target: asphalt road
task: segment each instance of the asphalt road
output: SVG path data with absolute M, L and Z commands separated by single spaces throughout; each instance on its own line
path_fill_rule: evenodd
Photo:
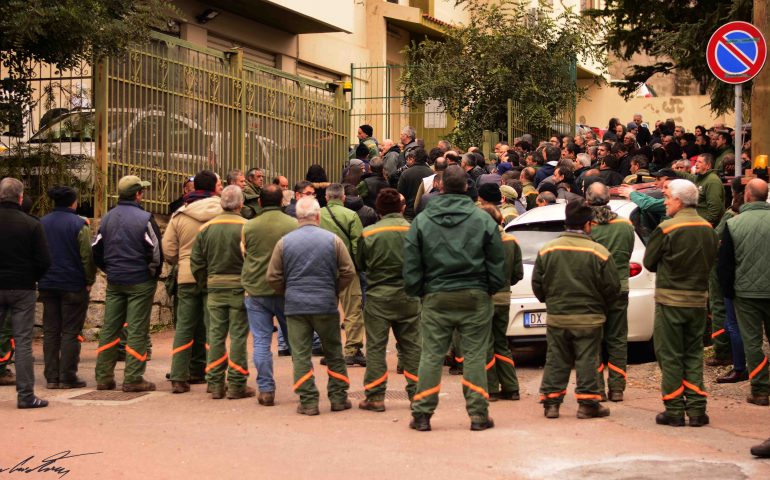
M 712 389 L 709 406 L 712 425 L 699 429 L 656 426 L 653 417 L 662 408 L 659 392 L 649 378 L 657 368 L 653 365 L 631 365 L 625 403 L 610 404 L 610 418 L 577 421 L 573 382 L 559 420 L 545 419 L 537 400 L 542 368 L 532 359 L 519 367 L 522 401 L 492 403 L 489 409 L 497 427 L 483 432 L 470 432 L 459 377 L 445 374 L 432 432 L 421 433 L 409 430 L 409 405 L 403 394 L 404 379 L 396 375 L 394 349 L 390 349 L 391 372 L 386 413 L 361 412 L 355 405 L 361 396 L 364 368 L 350 368 L 354 409 L 333 414 L 322 394 L 321 416 L 307 417 L 295 414 L 297 399 L 291 391 L 291 359 L 276 356 L 277 406 L 261 407 L 253 399 L 212 401 L 205 393 L 205 385 L 194 385 L 190 394 L 172 395 L 164 374 L 169 370 L 172 332 L 153 335 L 153 359 L 148 365 L 147 379 L 158 383 L 159 391 L 130 401 L 77 400 L 72 398 L 94 391 L 95 343 L 84 343 L 81 371 L 91 388 L 76 390 L 46 390 L 40 363 L 36 366 L 38 395 L 52 401 L 47 409 L 17 411 L 13 387 L 0 387 L 0 425 L 4 444 L 0 452 L 0 478 L 68 479 L 235 479 L 250 478 L 291 479 L 491 478 L 628 479 L 770 479 L 770 460 L 753 459 L 747 450 L 770 436 L 770 408 L 750 405 Z M 315 358 L 317 382 L 323 393 L 327 376 Z M 35 456 L 17 467 L 33 469 L 30 473 L 7 471 L 31 456 Z M 42 359 L 41 345 L 36 343 L 36 358 Z M 61 452 L 83 456 L 63 458 Z M 250 386 L 255 383 L 253 365 Z M 747 383 L 733 388 L 749 389 Z

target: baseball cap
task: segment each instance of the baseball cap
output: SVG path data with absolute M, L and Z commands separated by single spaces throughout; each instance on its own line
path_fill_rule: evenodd
M 131 196 L 140 190 L 151 186 L 151 183 L 146 181 L 141 180 L 138 176 L 130 175 L 121 178 L 118 183 L 118 190 L 119 196 L 124 197 Z
M 656 178 L 664 177 L 671 178 L 678 178 L 674 170 L 670 168 L 664 168 L 660 170 L 652 173 L 649 175 Z

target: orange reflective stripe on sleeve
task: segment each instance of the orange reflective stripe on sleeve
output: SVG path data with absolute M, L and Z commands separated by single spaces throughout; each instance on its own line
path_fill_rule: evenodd
M 581 400 L 601 400 L 601 395 L 597 394 L 579 394 L 575 394 L 576 399 Z
M 713 226 L 709 223 L 705 221 L 701 222 L 688 222 L 671 225 L 669 227 L 662 229 L 662 234 L 667 234 L 674 230 L 685 227 L 708 227 L 709 229 L 713 229 Z
M 306 381 L 311 378 L 314 374 L 312 370 L 308 372 L 299 379 L 295 383 L 292 388 L 294 392 L 295 391 Z
M 244 375 L 249 376 L 249 371 L 243 368 L 230 360 L 228 360 L 228 364 L 230 368 L 232 368 L 240 373 Z
M 558 398 L 564 396 L 567 392 L 568 391 L 564 390 L 560 392 L 555 392 L 546 394 L 542 394 L 540 395 L 540 399 L 541 401 L 547 399 Z
M 752 379 L 764 368 L 768 361 L 767 357 L 765 356 L 763 360 L 749 375 L 749 379 Z
M 476 392 L 483 396 L 486 399 L 490 398 L 489 397 L 488 393 L 482 388 L 473 384 L 465 379 L 463 378 L 461 382 L 462 384 L 471 390 Z
M 438 384 L 438 385 L 429 389 L 425 390 L 422 392 L 418 393 L 413 397 L 413 401 L 417 401 L 432 395 L 437 394 L 438 394 L 440 390 L 441 384 Z
M 683 386 L 691 390 L 696 393 L 705 397 L 708 397 L 708 394 L 697 386 L 684 380 L 683 381 Z
M 349 378 L 342 374 L 333 371 L 327 368 L 328 375 L 332 377 L 342 381 L 348 384 L 350 384 Z
M 389 226 L 385 227 L 381 227 L 370 230 L 362 232 L 362 238 L 366 238 L 372 235 L 382 232 L 390 231 L 405 232 L 409 231 L 410 226 Z
M 464 357 L 454 357 L 455 361 L 458 363 L 463 363 L 464 361 Z
M 10 350 L 7 354 L 1 357 L 0 358 L 0 363 L 2 363 L 6 362 L 10 359 L 11 355 L 11 354 Z
M 663 396 L 662 399 L 664 401 L 671 400 L 681 395 L 684 391 L 684 386 L 680 386 L 678 389 L 671 393 Z
M 609 362 L 607 364 L 608 368 L 623 376 L 625 378 L 627 378 L 627 375 L 625 371 Z
M 418 382 L 419 380 L 419 378 L 405 370 L 404 369 L 403 373 L 406 378 L 414 382 Z
M 365 390 L 369 390 L 381 384 L 386 381 L 388 377 L 387 371 L 384 375 L 377 379 L 364 386 Z
M 489 370 L 494 366 L 496 362 L 496 358 L 493 356 L 490 362 L 486 365 L 485 370 Z
M 227 353 L 225 353 L 221 358 L 215 361 L 208 365 L 205 369 L 206 372 L 208 372 L 219 365 L 223 363 L 228 357 Z
M 598 368 L 597 371 L 600 373 L 604 371 L 605 366 L 602 362 Z
M 85 340 L 83 336 L 82 335 L 78 335 L 77 338 L 78 342 L 83 343 Z
M 133 349 L 127 345 L 126 346 L 126 352 L 128 353 L 141 362 L 145 362 L 147 357 L 147 354 L 141 355 Z
M 172 350 L 172 356 L 187 349 L 192 347 L 195 340 L 191 340 L 190 342 L 186 344 L 176 348 Z
M 115 340 L 109 343 L 105 344 L 101 346 L 97 349 L 97 354 L 101 352 L 109 349 L 119 344 L 120 340 L 121 339 L 117 338 Z
M 555 246 L 548 248 L 544 249 L 539 252 L 539 255 L 542 256 L 554 251 L 571 251 L 589 253 L 594 255 L 598 257 L 604 261 L 607 261 L 608 257 L 599 252 L 592 248 L 582 247 L 560 246 Z
M 617 218 L 613 220 L 612 220 L 609 222 L 610 224 L 625 223 L 633 226 L 633 224 L 630 220 L 623 218 Z
M 717 337 L 726 332 L 727 331 L 723 328 L 714 332 L 711 334 L 711 338 L 713 339 Z
M 493 356 L 498 360 L 508 363 L 515 367 L 515 363 L 513 359 L 510 358 L 503 355 L 497 354 Z

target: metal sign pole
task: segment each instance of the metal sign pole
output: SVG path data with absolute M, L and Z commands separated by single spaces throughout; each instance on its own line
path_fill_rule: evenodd
M 735 161 L 735 176 L 737 177 L 742 176 L 742 161 L 741 157 L 743 144 L 742 131 L 742 84 L 736 84 L 735 87 Z

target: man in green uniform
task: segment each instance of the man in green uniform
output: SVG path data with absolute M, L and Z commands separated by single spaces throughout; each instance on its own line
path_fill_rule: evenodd
M 195 240 L 190 258 L 190 269 L 200 288 L 207 290 L 207 307 L 209 322 L 207 335 L 209 346 L 206 379 L 213 399 L 222 399 L 227 391 L 227 399 L 238 399 L 256 396 L 256 390 L 245 384 L 249 375 L 246 351 L 246 343 L 248 335 L 248 323 L 244 300 L 244 290 L 241 284 L 241 274 L 243 259 L 240 245 L 243 226 L 247 221 L 239 215 L 243 204 L 243 195 L 239 186 L 231 185 L 222 190 L 221 205 L 224 212 L 202 226 Z M 230 350 L 228 355 L 226 344 L 228 333 L 230 337 Z
M 488 414 L 488 398 L 485 359 L 489 343 L 490 323 L 493 313 L 491 296 L 505 285 L 504 252 L 498 226 L 486 213 L 477 208 L 466 194 L 467 176 L 460 166 L 454 165 L 448 167 L 443 177 L 442 194 L 431 201 L 423 212 L 414 220 L 406 237 L 403 272 L 405 290 L 408 295 L 422 298 L 421 330 L 423 342 L 418 375 L 417 392 L 413 399 L 411 428 L 420 431 L 431 430 L 430 419 L 438 403 L 442 366 L 454 329 L 459 330 L 464 358 L 464 373 L 462 383 L 472 430 L 484 430 L 495 426 Z
M 414 397 L 416 387 L 421 343 L 419 328 L 420 304 L 418 299 L 407 296 L 404 290 L 403 271 L 404 240 L 410 224 L 402 216 L 405 206 L 403 198 L 394 188 L 380 189 L 375 205 L 377 213 L 382 217 L 380 221 L 364 229 L 358 246 L 357 265 L 360 271 L 366 273 L 368 282 L 367 297 L 364 312 L 368 358 L 364 382 L 366 397 L 359 405 L 361 409 L 381 412 L 385 411 L 384 397 L 388 378 L 386 352 L 390 329 L 392 329 L 399 346 L 399 359 L 407 381 L 406 390 L 410 400 Z
M 630 259 L 635 239 L 634 228 L 630 221 L 620 217 L 608 207 L 610 199 L 609 189 L 603 183 L 595 182 L 589 188 L 586 194 L 587 204 L 592 207 L 594 218 L 591 231 L 591 238 L 606 248 L 610 252 L 615 263 L 620 281 L 620 291 L 615 301 L 610 306 L 603 329 L 602 356 L 599 372 L 599 383 L 603 399 L 605 395 L 604 369 L 608 370 L 609 401 L 617 402 L 622 401 L 626 383 L 628 321 L 627 317 L 629 288 L 628 284 Z
M 710 153 L 705 153 L 698 156 L 695 164 L 696 174 L 694 175 L 679 171 L 675 172 L 678 177 L 689 180 L 694 183 L 697 187 L 699 195 L 696 211 L 699 216 L 705 219 L 715 228 L 721 219 L 725 209 L 724 187 L 717 173 L 713 168 L 714 158 Z
M 762 349 L 764 336 L 770 337 L 770 260 L 767 255 L 765 246 L 770 230 L 770 206 L 767 202 L 768 194 L 768 184 L 760 179 L 753 179 L 747 184 L 744 196 L 746 202 L 740 209 L 740 214 L 727 221 L 727 227 L 723 234 L 719 254 L 718 275 L 725 297 L 733 298 L 740 332 L 744 345 L 747 367 L 751 384 L 751 394 L 746 398 L 749 403 L 764 406 L 770 405 L 770 374 L 768 368 L 768 359 Z
M 359 126 L 357 132 L 357 136 L 359 140 L 359 145 L 365 145 L 369 151 L 369 159 L 379 156 L 379 146 L 377 140 L 373 136 L 373 127 L 367 124 Z M 349 155 L 349 159 L 352 159 L 356 157 L 356 148 L 351 148 Z
M 620 282 L 614 261 L 608 250 L 590 238 L 593 212 L 583 201 L 571 201 L 566 206 L 566 231 L 556 239 L 546 244 L 538 253 L 532 278 L 533 292 L 540 301 L 546 303 L 547 315 L 547 355 L 540 391 L 540 399 L 544 406 L 544 413 L 547 418 L 559 418 L 559 405 L 563 402 L 573 362 L 575 366 L 577 385 L 575 394 L 579 404 L 576 418 L 583 419 L 609 416 L 610 410 L 599 403 L 601 398 L 596 367 L 600 362 L 602 330 L 606 317 L 618 294 Z
M 718 245 L 718 238 L 710 223 L 699 216 L 695 209 L 698 202 L 698 188 L 689 181 L 679 179 L 669 182 L 665 195 L 666 212 L 670 219 L 663 222 L 654 230 L 647 245 L 643 264 L 649 271 L 656 272 L 654 343 L 655 351 L 662 374 L 661 386 L 665 411 L 656 416 L 656 423 L 663 425 L 683 426 L 685 411 L 689 419 L 689 426 L 699 427 L 710 423 L 706 410 L 706 396 L 703 380 L 703 356 L 702 337 L 705 328 L 709 273 L 715 263 Z
M 248 219 L 253 218 L 261 212 L 261 207 L 259 204 L 259 200 L 264 183 L 264 173 L 261 169 L 253 168 L 247 173 L 245 186 L 243 187 L 244 205 L 241 211 L 243 217 Z

